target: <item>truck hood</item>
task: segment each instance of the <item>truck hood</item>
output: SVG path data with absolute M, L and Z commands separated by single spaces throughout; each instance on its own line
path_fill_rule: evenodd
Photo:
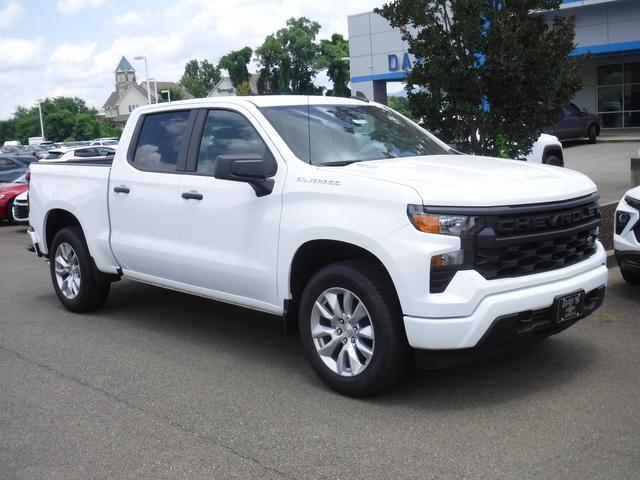
M 414 188 L 422 198 L 425 205 L 444 206 L 496 206 L 551 202 L 584 196 L 597 190 L 596 185 L 585 175 L 569 169 L 513 160 L 467 155 L 439 155 L 435 156 L 407 157 L 354 163 L 344 167 L 344 173 L 348 173 L 405 185 Z

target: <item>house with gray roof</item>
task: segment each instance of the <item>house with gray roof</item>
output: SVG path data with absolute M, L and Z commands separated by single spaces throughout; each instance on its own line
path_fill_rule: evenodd
M 135 108 L 148 103 L 147 88 L 150 93 L 151 103 L 156 103 L 163 100 L 161 97 L 162 90 L 169 90 L 173 88 L 179 89 L 185 99 L 194 98 L 185 88 L 175 82 L 157 81 L 151 81 L 148 89 L 146 81 L 138 84 L 136 78 L 135 70 L 127 59 L 123 56 L 116 67 L 115 74 L 115 89 L 108 97 L 103 106 L 104 116 L 123 128 L 130 114 Z

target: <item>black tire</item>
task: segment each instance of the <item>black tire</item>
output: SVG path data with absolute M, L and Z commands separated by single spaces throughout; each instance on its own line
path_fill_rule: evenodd
M 588 141 L 591 144 L 595 144 L 597 140 L 597 133 L 598 135 L 597 126 L 595 125 L 590 125 L 588 129 L 588 135 L 587 133 Z
M 549 153 L 544 159 L 543 163 L 549 165 L 561 167 L 565 166 L 562 160 L 558 155 L 554 153 Z
M 14 223 L 14 219 L 12 210 L 13 208 L 14 201 L 13 199 L 7 204 L 6 209 L 5 218 L 9 224 L 13 224 Z
M 65 308 L 73 312 L 80 313 L 87 312 L 98 309 L 106 302 L 110 289 L 110 283 L 101 272 L 97 270 L 91 257 L 82 231 L 80 227 L 69 227 L 61 230 L 56 234 L 51 244 L 49 253 L 50 261 L 50 272 L 53 285 L 58 298 Z M 77 294 L 74 298 L 67 298 L 61 290 L 56 277 L 56 253 L 61 243 L 67 243 L 73 250 L 77 258 L 80 272 L 80 284 Z
M 623 268 L 620 269 L 623 279 L 629 284 L 635 286 L 640 286 L 640 275 L 639 273 L 635 271 L 631 271 Z
M 406 340 L 401 311 L 394 289 L 387 277 L 369 262 L 355 260 L 335 263 L 323 268 L 310 279 L 301 296 L 299 314 L 299 329 L 301 341 L 307 357 L 313 369 L 323 382 L 335 391 L 348 396 L 361 397 L 372 395 L 389 387 L 404 376 L 408 369 L 410 349 Z M 312 311 L 316 301 L 323 293 L 332 288 L 341 288 L 349 290 L 363 303 L 369 315 L 371 324 L 375 333 L 375 342 L 372 355 L 363 371 L 353 376 L 341 376 L 326 365 L 317 351 L 311 333 Z M 336 348 L 342 348 L 339 343 Z

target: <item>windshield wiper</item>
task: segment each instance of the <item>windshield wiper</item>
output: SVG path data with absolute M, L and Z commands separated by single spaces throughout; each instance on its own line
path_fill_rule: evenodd
M 316 165 L 317 166 L 344 166 L 349 165 L 355 163 L 361 162 L 364 160 L 352 160 L 348 161 L 340 161 L 328 162 Z

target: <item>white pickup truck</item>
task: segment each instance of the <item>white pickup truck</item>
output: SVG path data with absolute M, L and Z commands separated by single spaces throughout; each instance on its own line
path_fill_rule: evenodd
M 562 168 L 509 160 L 460 155 L 415 124 L 385 106 L 356 99 L 295 96 L 273 96 L 191 100 L 138 108 L 131 114 L 113 161 L 35 163 L 31 168 L 29 232 L 37 253 L 49 258 L 53 287 L 62 304 L 71 311 L 83 312 L 101 307 L 108 295 L 110 283 L 122 277 L 283 316 L 287 329 L 297 329 L 311 366 L 329 387 L 348 395 L 369 395 L 394 383 L 414 362 L 434 366 L 487 355 L 559 332 L 595 310 L 602 302 L 607 281 L 604 250 L 597 237 L 600 218 L 596 185 L 584 175 Z

